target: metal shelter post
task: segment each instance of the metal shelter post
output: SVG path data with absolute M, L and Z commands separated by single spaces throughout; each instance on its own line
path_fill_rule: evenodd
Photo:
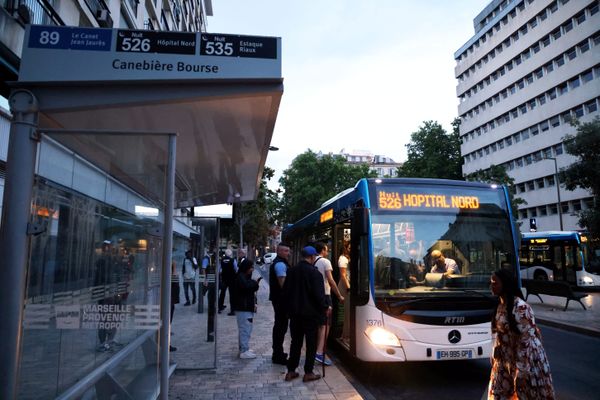
M 167 179 L 165 193 L 165 213 L 164 218 L 163 265 L 161 299 L 161 320 L 162 324 L 160 330 L 160 398 L 163 400 L 168 400 L 169 384 L 169 352 L 170 330 L 170 309 L 171 287 L 171 267 L 173 236 L 174 189 L 175 185 L 176 149 L 176 134 L 169 135 L 168 150 Z
M 0 298 L 0 313 L 4 324 L 0 332 L 0 365 L 3 371 L 0 375 L 0 398 L 9 400 L 17 398 L 17 385 L 22 332 L 22 325 L 25 296 L 28 244 L 30 228 L 28 224 L 31 218 L 31 205 L 38 140 L 36 134 L 38 119 L 38 103 L 36 97 L 29 90 L 14 90 L 10 97 L 9 103 L 13 118 L 11 123 L 4 196 L 2 222 L 0 229 Z

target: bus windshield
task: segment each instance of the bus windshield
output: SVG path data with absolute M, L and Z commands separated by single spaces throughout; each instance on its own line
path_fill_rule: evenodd
M 492 272 L 500 268 L 516 268 L 516 259 L 510 221 L 503 192 L 498 189 L 462 187 L 421 186 L 383 187 L 377 189 L 373 200 L 377 202 L 372 208 L 372 220 L 373 278 L 376 302 L 398 298 L 421 296 L 432 297 L 469 294 L 474 296 L 489 295 L 489 279 Z M 397 200 L 395 205 L 389 202 Z
M 586 240 L 582 240 L 583 263 L 586 267 L 587 272 L 594 273 L 592 274 L 600 275 L 600 240 L 589 239 L 585 236 Z

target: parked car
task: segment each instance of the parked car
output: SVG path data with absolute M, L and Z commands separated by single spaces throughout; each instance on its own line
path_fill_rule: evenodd
M 275 253 L 266 253 L 263 257 L 264 263 L 267 264 L 271 264 L 272 262 L 275 258 L 277 254 Z

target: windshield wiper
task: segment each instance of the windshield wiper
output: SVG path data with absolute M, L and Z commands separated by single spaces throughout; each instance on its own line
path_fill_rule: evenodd
M 494 300 L 496 297 L 476 290 L 468 289 L 448 288 L 447 289 L 443 289 L 453 292 L 458 292 L 468 294 L 474 294 L 478 295 L 487 299 Z

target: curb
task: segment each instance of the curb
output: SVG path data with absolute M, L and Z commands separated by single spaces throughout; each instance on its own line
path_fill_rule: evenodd
M 545 325 L 556 328 L 581 334 L 588 336 L 600 338 L 600 331 L 598 330 L 585 328 L 577 325 L 574 325 L 536 317 L 536 322 L 540 324 Z

